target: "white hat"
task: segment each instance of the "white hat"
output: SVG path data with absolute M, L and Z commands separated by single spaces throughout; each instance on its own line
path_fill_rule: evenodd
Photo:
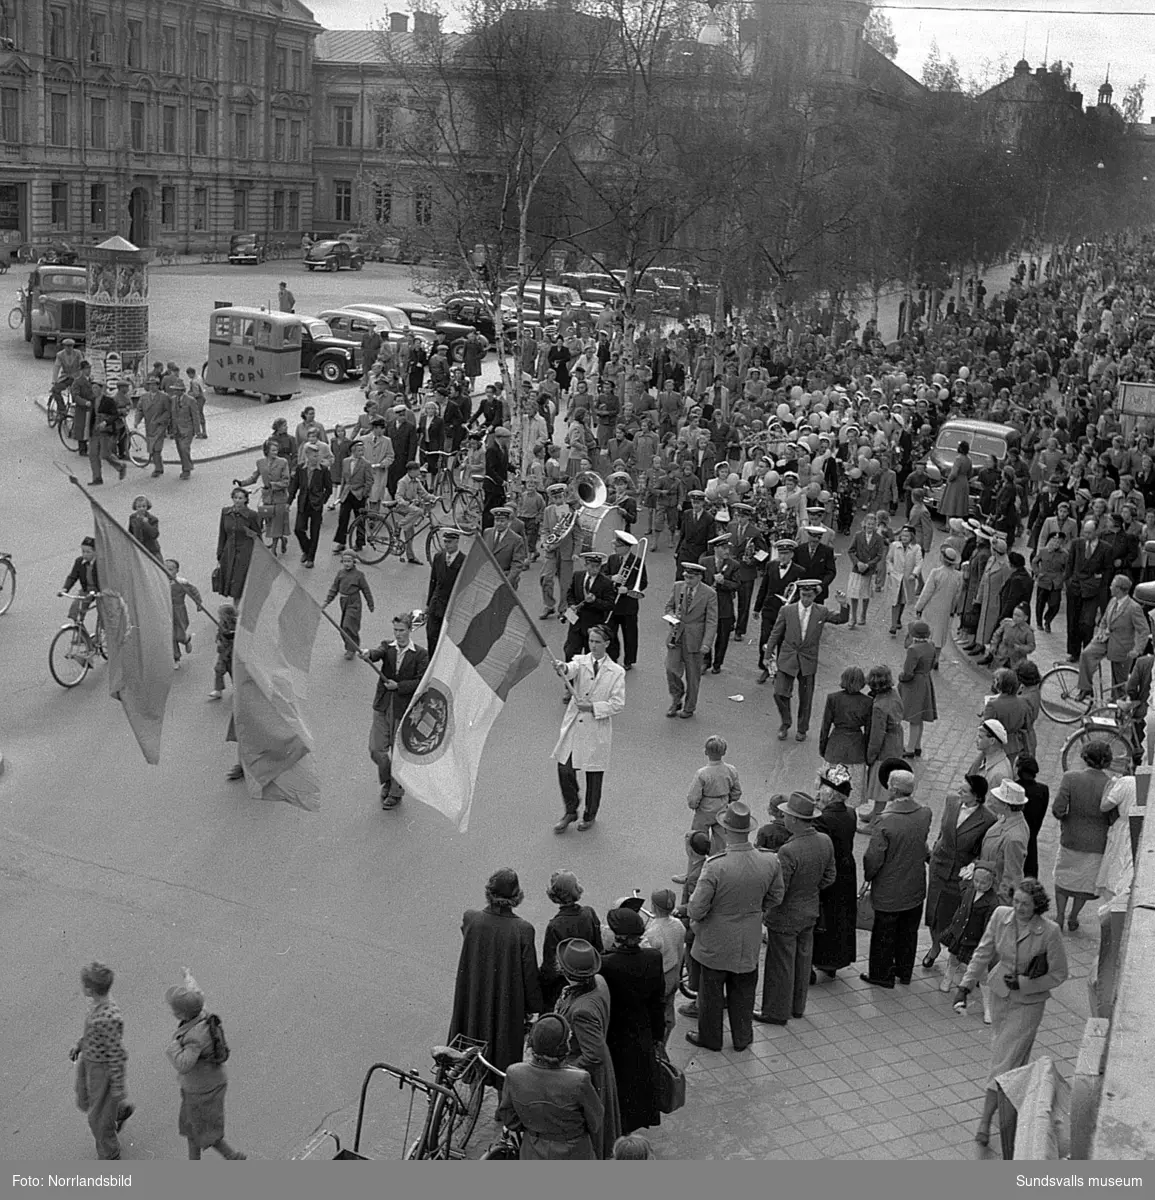
M 628 546 L 638 546 L 638 540 L 634 535 L 624 530 L 616 530 L 614 533 L 614 539 Z
M 1018 808 L 1026 806 L 1027 798 L 1024 788 L 1020 785 L 1008 779 L 1003 781 L 999 786 L 991 790 L 990 794 L 1009 806 Z
M 983 721 L 979 727 L 998 740 L 1001 745 L 1005 746 L 1007 741 L 1007 732 L 1002 722 L 996 719 L 989 719 Z

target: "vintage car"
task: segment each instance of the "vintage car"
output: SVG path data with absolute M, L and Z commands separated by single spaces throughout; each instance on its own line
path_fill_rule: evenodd
M 364 266 L 364 255 L 346 242 L 339 240 L 318 241 L 310 246 L 304 256 L 304 265 L 307 270 L 314 271 L 318 269 L 336 271 L 343 267 L 358 271 Z
M 987 421 L 960 418 L 947 420 L 939 430 L 935 443 L 926 461 L 926 471 L 931 480 L 926 497 L 927 508 L 937 514 L 946 483 L 957 455 L 959 444 L 964 441 L 969 444 L 969 456 L 974 467 L 970 484 L 972 514 L 978 515 L 977 501 L 981 491 L 977 474 L 993 462 L 1002 463 L 1006 459 L 1008 448 L 1021 442 L 1018 430 L 1011 426 Z
M 266 246 L 258 235 L 251 233 L 239 233 L 231 237 L 227 259 L 228 263 L 258 265 L 266 260 Z
M 302 316 L 300 369 L 302 373 L 318 375 L 328 383 L 340 382 L 350 375 L 360 374 L 362 369 L 359 336 L 356 340 L 335 334 L 326 321 L 314 316 Z
M 356 302 L 343 306 L 341 311 L 352 314 L 360 314 L 363 319 L 372 320 L 375 328 L 385 336 L 387 341 L 402 342 L 408 334 L 412 333 L 427 346 L 431 345 L 434 339 L 431 331 L 418 328 L 414 326 L 405 312 L 399 306 L 364 302 Z
M 25 339 L 31 342 L 34 356 L 43 359 L 46 345 L 72 338 L 80 345 L 85 342 L 87 322 L 86 302 L 87 270 L 83 267 L 40 264 L 30 271 L 25 304 Z

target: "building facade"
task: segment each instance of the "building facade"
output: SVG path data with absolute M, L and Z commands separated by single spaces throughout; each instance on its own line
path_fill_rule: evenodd
M 11 248 L 22 243 L 93 243 L 118 233 L 138 246 L 169 246 L 185 252 L 226 245 L 232 232 L 253 231 L 296 243 L 313 222 L 311 100 L 314 37 L 321 29 L 298 0 L 48 0 L 22 0 L 0 17 L 0 238 Z

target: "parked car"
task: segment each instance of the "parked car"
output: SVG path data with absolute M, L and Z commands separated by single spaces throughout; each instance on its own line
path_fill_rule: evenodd
M 340 382 L 350 375 L 360 374 L 362 369 L 359 338 L 355 340 L 335 334 L 325 320 L 318 317 L 301 315 L 301 372 L 318 375 L 327 382 L 333 383 Z
M 445 308 L 415 303 L 405 302 L 398 305 L 410 320 L 414 327 L 430 331 L 454 348 L 463 343 L 466 337 L 473 332 L 480 332 L 473 323 L 454 319 Z M 492 347 L 492 340 L 485 337 L 485 353 Z
M 435 338 L 432 330 L 423 329 L 414 325 L 400 306 L 357 302 L 343 306 L 345 312 L 362 313 L 378 321 L 378 328 L 387 333 L 389 341 L 402 341 L 409 333 L 413 334 L 427 346 L 433 345 Z
M 969 455 L 974 467 L 970 485 L 972 514 L 977 514 L 977 500 L 981 491 L 978 481 L 978 473 L 993 462 L 999 464 L 1005 461 L 1009 447 L 1020 443 L 1020 432 L 1009 425 L 973 419 L 950 419 L 942 425 L 926 463 L 926 470 L 931 480 L 926 499 L 927 507 L 936 514 L 945 486 L 955 460 L 960 442 L 969 442 Z
M 575 288 L 553 284 L 532 279 L 526 282 L 523 294 L 523 312 L 545 324 L 558 321 L 567 305 L 579 310 L 584 308 L 581 295 Z M 503 292 L 500 299 L 503 309 L 515 314 L 517 307 L 517 287 L 510 287 Z
M 635 276 L 634 291 L 635 303 L 647 304 L 654 308 L 658 307 L 658 293 L 655 287 L 650 286 L 648 274 L 644 272 L 639 276 Z M 624 291 L 627 279 L 627 271 L 623 269 L 613 270 L 612 274 Z
M 496 345 L 496 326 L 487 300 L 479 293 L 463 291 L 451 293 L 442 300 L 441 307 L 450 319 L 478 330 L 486 340 L 491 349 Z M 512 348 L 516 326 L 516 309 L 502 302 L 502 314 L 503 338 L 507 351 Z M 545 333 L 552 335 L 557 329 L 553 326 L 545 327 L 531 316 L 523 314 L 523 327 L 534 336 L 539 338 Z
M 231 236 L 227 262 L 235 264 L 251 264 L 256 265 L 262 263 L 266 260 L 267 248 L 258 235 L 250 233 L 241 233 Z
M 304 264 L 306 269 L 312 271 L 319 269 L 337 272 L 342 266 L 358 271 L 364 266 L 364 255 L 342 240 L 327 240 L 314 243 L 304 255 Z
M 26 340 L 31 342 L 33 354 L 38 359 L 44 357 L 46 345 L 72 338 L 81 346 L 86 341 L 87 310 L 86 305 L 87 269 L 83 267 L 49 265 L 43 264 L 31 269 L 26 290 L 24 331 Z
M 615 280 L 609 275 L 600 273 L 580 272 L 568 272 L 560 275 L 560 283 L 577 290 L 584 304 L 592 308 L 600 310 L 608 304 L 612 306 L 621 299 L 621 289 Z

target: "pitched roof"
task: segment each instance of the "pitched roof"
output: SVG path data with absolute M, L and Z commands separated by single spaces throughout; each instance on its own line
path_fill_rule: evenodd
M 315 59 L 320 62 L 342 63 L 346 64 L 383 63 L 388 61 L 381 44 L 381 31 L 369 29 L 365 30 L 326 30 L 318 35 L 315 41 Z M 413 33 L 389 33 L 389 37 L 395 46 L 399 57 L 406 58 L 416 50 Z M 451 43 L 461 38 L 461 34 L 447 33 L 447 40 Z

